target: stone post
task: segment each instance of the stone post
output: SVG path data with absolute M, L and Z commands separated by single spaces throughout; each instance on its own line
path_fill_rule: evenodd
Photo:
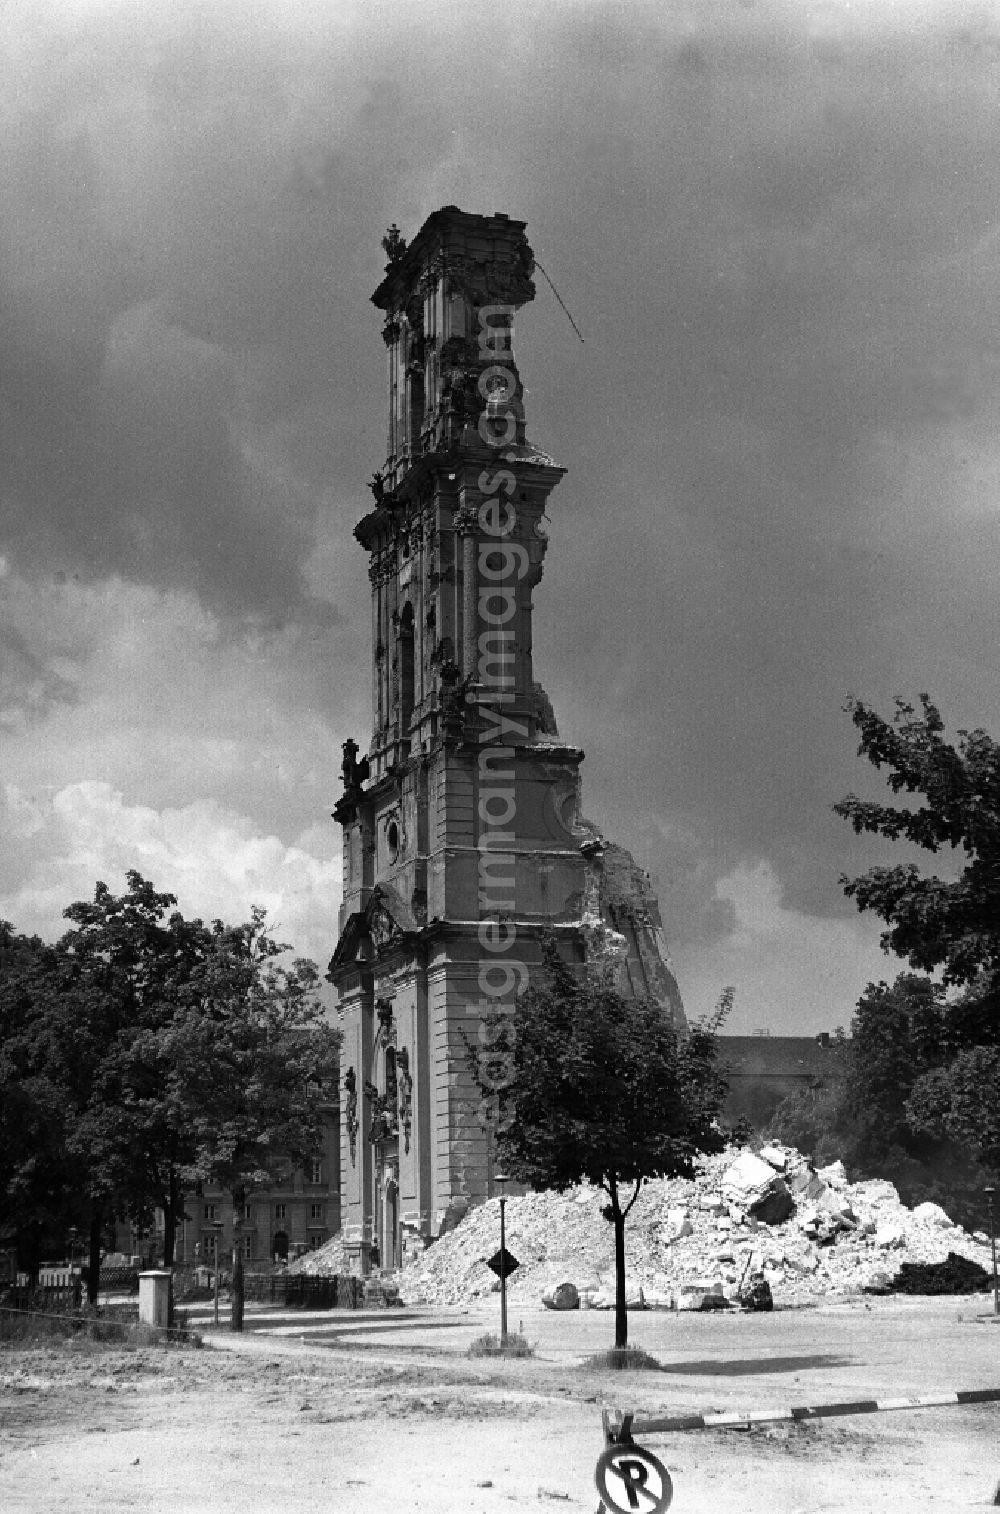
M 159 1329 L 166 1329 L 168 1325 L 170 1272 L 166 1270 L 151 1270 L 139 1273 L 139 1321 Z

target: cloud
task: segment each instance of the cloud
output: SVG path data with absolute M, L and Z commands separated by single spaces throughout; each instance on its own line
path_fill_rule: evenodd
M 725 1029 L 731 1034 L 749 1034 L 759 1028 L 775 1028 L 786 1034 L 810 1035 L 842 1025 L 848 1029 L 852 1010 L 869 981 L 893 980 L 906 964 L 880 951 L 877 928 L 868 920 L 827 920 L 785 906 L 780 883 L 769 860 L 762 858 L 742 863 L 716 884 L 716 895 L 732 910 L 732 929 L 708 948 L 701 942 L 675 954 L 688 1013 L 691 1018 L 709 1012 L 728 983 L 736 987 L 735 1010 Z
M 4 780 L 30 801 L 49 806 L 53 795 L 83 782 L 103 783 L 123 795 L 124 805 L 183 812 L 201 800 L 251 819 L 259 835 L 280 834 L 287 842 L 317 826 L 329 836 L 322 854 L 339 844 L 339 831 L 330 814 L 339 790 L 340 743 L 365 727 L 367 688 L 348 689 L 343 699 L 328 669 L 363 658 L 367 652 L 348 627 L 238 628 L 200 606 L 192 596 L 108 580 L 99 585 L 64 582 L 38 585 L 12 574 L 0 612 L 0 646 L 27 647 L 31 655 L 6 656 L 0 695 L 0 727 L 4 732 Z M 0 861 L 0 875 L 12 889 L 16 867 L 31 867 L 30 847 Z
M 176 894 L 182 914 L 236 923 L 248 918 L 253 904 L 265 908 L 276 935 L 326 967 L 339 897 L 342 865 L 331 833 L 323 849 L 324 834 L 314 828 L 291 844 L 259 831 L 248 817 L 203 799 L 179 809 L 156 810 L 144 805 L 129 805 L 107 782 L 85 781 L 64 787 L 46 799 L 33 799 L 8 784 L 0 821 L 8 862 L 0 876 L 0 913 L 20 930 L 55 940 L 66 927 L 61 913 L 74 900 L 92 898 L 96 881 L 105 881 L 114 893 L 125 889 L 125 874 L 134 868 L 161 890 Z M 20 865 L 10 877 L 10 859 L 20 853 Z
M 1000 724 L 1000 673 L 981 651 L 996 642 L 1000 391 L 991 316 L 998 271 L 997 18 L 978 5 L 603 4 L 507 5 L 503 37 L 484 42 L 481 13 L 464 5 L 155 5 L 80 3 L 14 9 L 0 66 L 5 232 L 0 248 L 0 482 L 6 778 L 32 803 L 92 781 L 157 814 L 210 802 L 285 842 L 327 819 L 340 740 L 367 732 L 369 609 L 364 555 L 350 536 L 384 447 L 383 352 L 369 293 L 381 274 L 380 234 L 393 219 L 409 234 L 441 202 L 524 217 L 535 249 L 587 338 L 581 346 L 543 278 L 516 331 L 531 435 L 570 469 L 551 502 L 551 551 L 536 598 L 535 655 L 565 735 L 585 747 L 587 810 L 661 879 L 668 937 L 702 984 L 738 904 L 719 884 L 764 857 L 803 933 L 830 926 L 814 957 L 792 954 L 802 985 L 834 949 L 870 950 L 836 880 L 880 855 L 830 814 L 833 801 L 863 781 L 842 699 L 855 692 L 882 706 L 928 687 L 951 725 Z

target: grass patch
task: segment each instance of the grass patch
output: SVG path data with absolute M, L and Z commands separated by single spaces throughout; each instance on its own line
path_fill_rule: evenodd
M 0 1308 L 0 1345 L 27 1347 L 59 1340 L 84 1341 L 131 1350 L 154 1347 L 183 1346 L 200 1347 L 203 1337 L 183 1326 L 166 1331 L 132 1319 L 104 1318 L 83 1313 L 61 1314 Z
M 582 1364 L 585 1369 L 596 1370 L 630 1371 L 639 1370 L 657 1371 L 662 1370 L 660 1363 L 640 1346 L 627 1346 L 623 1348 L 613 1348 L 586 1358 Z
M 472 1342 L 467 1353 L 470 1357 L 500 1357 L 525 1358 L 534 1356 L 533 1348 L 523 1334 L 515 1332 L 508 1332 L 504 1341 L 495 1333 L 486 1333 Z

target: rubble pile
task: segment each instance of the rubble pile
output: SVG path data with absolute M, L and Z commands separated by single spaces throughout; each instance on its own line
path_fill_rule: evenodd
M 313 1251 L 307 1252 L 288 1265 L 287 1272 L 291 1274 L 298 1274 L 310 1276 L 342 1276 L 349 1275 L 351 1271 L 350 1261 L 347 1256 L 341 1234 L 337 1234 L 322 1246 Z
M 626 1262 L 631 1307 L 711 1307 L 712 1298 L 734 1298 L 743 1279 L 761 1271 L 779 1307 L 888 1287 L 904 1263 L 939 1264 L 951 1254 L 982 1263 L 990 1253 L 985 1235 L 969 1236 L 933 1203 L 907 1210 L 891 1183 L 876 1179 L 848 1185 L 841 1162 L 817 1171 L 792 1148 L 771 1146 L 757 1152 L 735 1149 L 702 1160 L 693 1178 L 654 1180 L 645 1185 L 626 1223 Z M 506 1245 L 521 1265 L 507 1281 L 511 1309 L 571 1282 L 583 1307 L 614 1307 L 613 1227 L 602 1218 L 606 1195 L 585 1185 L 564 1193 L 531 1193 L 506 1199 Z M 454 1304 L 484 1297 L 500 1287 L 485 1261 L 499 1246 L 499 1199 L 480 1205 L 397 1275 L 404 1303 Z M 335 1270 L 336 1239 L 307 1259 L 309 1271 Z
M 935 1263 L 923 1263 L 903 1262 L 898 1273 L 888 1286 L 886 1292 L 924 1295 L 965 1294 L 989 1291 L 992 1285 L 991 1274 L 978 1263 L 951 1251 L 943 1262 Z

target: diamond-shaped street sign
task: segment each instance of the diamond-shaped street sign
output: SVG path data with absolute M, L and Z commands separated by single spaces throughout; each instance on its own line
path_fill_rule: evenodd
M 508 1277 L 519 1267 L 520 1263 L 507 1248 L 499 1249 L 487 1262 L 488 1267 L 501 1279 Z

